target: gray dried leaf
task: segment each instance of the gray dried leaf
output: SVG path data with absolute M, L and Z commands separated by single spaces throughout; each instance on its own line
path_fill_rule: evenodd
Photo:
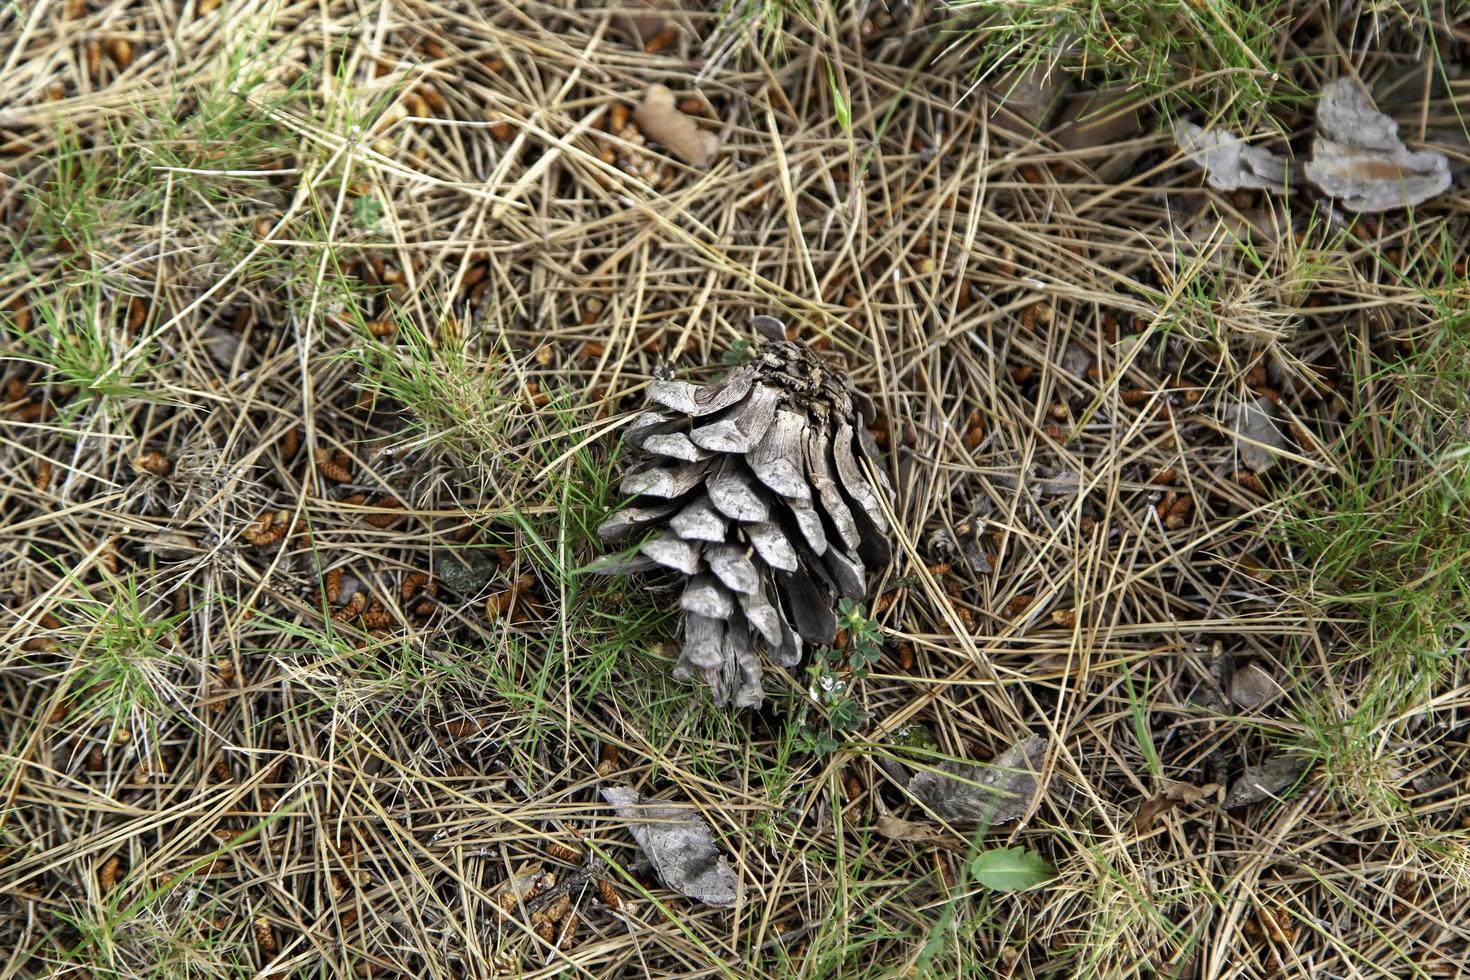
M 681 596 L 681 608 L 687 612 L 709 619 L 718 620 L 728 619 L 734 611 L 734 602 L 731 593 L 708 573 L 702 573 L 690 579 Z
M 708 465 L 701 463 L 692 463 L 680 466 L 652 467 L 633 471 L 624 476 L 620 484 L 620 491 L 625 495 L 642 494 L 669 499 L 680 497 L 698 485 L 708 470 Z
M 1304 166 L 1305 175 L 1325 193 L 1339 200 L 1342 205 L 1356 211 L 1375 212 L 1417 205 L 1449 188 L 1451 175 L 1447 156 L 1434 150 L 1409 151 L 1398 135 L 1398 123 L 1374 108 L 1368 94 L 1351 78 L 1339 78 L 1324 87 L 1317 111 L 1318 132 L 1312 145 L 1312 159 Z
M 1000 75 L 986 87 L 996 100 L 997 108 L 1007 109 L 1038 128 L 1042 128 L 1073 82 L 1072 75 L 1047 63 L 1033 66 L 1015 68 Z
M 723 417 L 695 428 L 688 436 L 694 445 L 706 450 L 725 453 L 745 453 L 752 449 L 765 434 L 773 421 L 780 396 L 775 390 L 757 383 L 747 397 Z
M 1271 403 L 1264 398 L 1259 397 L 1239 405 L 1234 415 L 1232 427 L 1237 437 L 1236 441 L 1241 461 L 1248 468 L 1258 473 L 1275 465 L 1277 453 L 1285 449 L 1285 441 L 1271 414 Z
M 802 416 L 794 412 L 779 410 L 761 440 L 748 455 L 747 461 L 758 479 L 766 486 L 785 497 L 801 500 L 811 500 L 811 488 L 803 476 L 804 448 L 807 423 Z
M 677 510 L 677 503 L 666 503 L 639 507 L 629 507 L 613 513 L 600 524 L 597 530 L 597 535 L 602 541 L 611 543 L 625 540 L 636 531 L 661 521 Z
M 633 119 L 644 135 L 662 144 L 683 161 L 695 167 L 705 168 L 719 151 L 720 139 L 715 133 L 701 129 L 694 119 L 679 110 L 673 92 L 665 86 L 656 84 L 650 87 L 643 101 L 633 113 Z
M 794 571 L 799 565 L 796 549 L 780 528 L 773 522 L 768 521 L 744 526 L 743 530 L 748 540 L 762 559 L 773 568 L 786 571 Z
M 642 554 L 663 566 L 674 569 L 688 575 L 694 574 L 701 569 L 700 544 L 684 540 L 672 533 L 667 532 L 642 545 Z
M 1006 750 L 985 766 L 950 761 L 941 765 L 938 771 L 927 770 L 918 772 L 909 780 L 908 792 L 938 816 L 948 821 L 976 821 L 992 827 L 1025 817 L 1035 794 L 1047 749 L 1047 741 L 1039 735 L 1029 735 Z
M 759 573 L 744 550 L 731 544 L 709 545 L 704 550 L 704 557 L 713 572 L 725 586 L 738 593 L 749 594 L 756 592 L 760 587 Z
M 1229 686 L 1229 697 L 1242 709 L 1251 710 L 1258 708 L 1280 692 L 1280 687 L 1267 671 L 1256 663 L 1252 663 L 1234 673 Z
M 1297 756 L 1277 756 L 1259 765 L 1247 767 L 1243 773 L 1232 782 L 1223 805 L 1227 809 L 1237 808 L 1279 796 L 1299 781 L 1310 766 L 1310 760 Z
M 1286 159 L 1262 147 L 1248 143 L 1234 133 L 1224 130 L 1209 130 L 1184 120 L 1180 120 L 1174 124 L 1174 138 L 1179 148 L 1194 163 L 1204 169 L 1207 183 L 1216 189 L 1231 190 L 1245 188 L 1285 191 L 1288 171 Z
M 719 850 L 709 826 L 692 807 L 663 804 L 640 804 L 639 794 L 629 787 L 612 786 L 602 789 L 603 797 L 623 819 L 630 821 L 630 831 L 664 885 L 689 898 L 719 907 L 730 907 L 736 901 L 737 878 Z
M 650 453 L 690 462 L 695 462 L 709 458 L 712 453 L 694 444 L 690 435 L 680 432 L 661 434 L 653 434 L 643 440 L 643 448 Z
M 686 539 L 719 543 L 725 541 L 728 525 L 726 519 L 717 513 L 707 495 L 699 495 L 670 520 L 670 525 L 679 536 Z
M 707 482 L 707 492 L 712 503 L 718 511 L 735 520 L 750 523 L 762 522 L 769 518 L 769 508 L 767 502 L 755 491 L 753 479 L 735 459 L 727 457 L 719 469 Z

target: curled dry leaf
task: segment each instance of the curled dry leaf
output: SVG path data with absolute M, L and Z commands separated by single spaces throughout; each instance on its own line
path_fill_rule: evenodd
M 1223 805 L 1227 809 L 1237 808 L 1279 796 L 1296 783 L 1305 773 L 1310 766 L 1310 760 L 1296 756 L 1277 756 L 1257 765 L 1247 767 L 1243 773 L 1232 782 Z
M 631 833 L 665 885 L 692 899 L 714 906 L 727 907 L 736 903 L 736 877 L 715 843 L 711 828 L 690 806 L 660 804 L 641 805 L 638 792 L 628 787 L 611 786 L 602 790 L 603 798 L 615 808 L 619 816 L 629 821 Z
M 1133 822 L 1135 832 L 1142 833 L 1150 829 L 1159 817 L 1177 806 L 1188 805 L 1217 793 L 1220 788 L 1219 784 L 1211 783 L 1204 786 L 1196 786 L 1187 783 L 1164 780 L 1164 788 L 1142 804 Z
M 1026 814 L 1036 791 L 1047 748 L 1047 741 L 1039 735 L 1030 735 L 1015 744 L 984 766 L 953 762 L 944 763 L 937 771 L 927 770 L 916 773 L 908 782 L 908 791 L 940 818 L 951 821 L 974 821 L 993 826 L 1018 820 Z
M 720 142 L 717 135 L 700 128 L 692 118 L 679 111 L 673 92 L 664 85 L 653 85 L 649 89 L 643 101 L 633 114 L 633 119 L 643 134 L 661 143 L 684 162 L 696 167 L 706 167 L 718 151 Z
M 1288 166 L 1286 159 L 1262 147 L 1245 142 L 1243 138 L 1227 130 L 1209 130 L 1181 119 L 1174 125 L 1174 137 L 1179 148 L 1194 163 L 1204 169 L 1207 181 L 1212 187 L 1222 190 L 1251 189 L 1285 191 Z
M 1329 83 L 1323 90 L 1317 113 L 1318 131 L 1312 145 L 1312 158 L 1304 167 L 1306 178 L 1346 207 L 1357 211 L 1376 212 L 1416 205 L 1448 189 L 1451 177 L 1447 156 L 1434 150 L 1409 151 L 1398 136 L 1398 123 L 1374 108 L 1368 95 L 1353 79 L 1341 78 Z

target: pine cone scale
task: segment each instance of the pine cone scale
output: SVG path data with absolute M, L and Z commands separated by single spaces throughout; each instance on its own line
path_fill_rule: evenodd
M 708 495 L 716 509 L 731 519 L 748 523 L 758 523 L 768 519 L 770 511 L 768 502 L 755 491 L 753 477 L 744 472 L 745 468 L 732 457 L 727 457 L 718 471 L 707 481 Z
M 773 421 L 779 400 L 779 392 L 757 383 L 747 398 L 722 417 L 694 429 L 689 437 L 693 444 L 713 452 L 740 454 L 749 452 L 765 434 Z
M 715 510 L 707 495 L 701 495 L 671 518 L 670 525 L 679 536 L 686 539 L 719 543 L 726 541 L 729 525 L 725 518 Z

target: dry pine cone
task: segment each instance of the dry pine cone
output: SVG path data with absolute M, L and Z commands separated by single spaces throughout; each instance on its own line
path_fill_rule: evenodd
M 632 421 L 624 442 L 638 454 L 620 489 L 638 498 L 603 522 L 598 533 L 604 541 L 617 542 L 655 530 L 637 557 L 608 565 L 621 574 L 667 567 L 687 577 L 682 593 L 683 641 L 674 676 L 683 682 L 698 679 L 709 686 L 718 705 L 757 706 L 764 699 L 754 644 L 761 641 L 777 663 L 788 668 L 800 662 L 804 643 L 834 643 L 838 597 L 861 599 L 866 591 L 866 570 L 886 564 L 891 555 L 884 505 L 893 495 L 863 420 L 872 409 L 841 372 L 822 362 L 805 346 L 787 341 L 780 321 L 764 315 L 752 323 L 767 341 L 754 348 L 751 360 L 712 385 L 657 379 L 648 396 L 657 406 Z M 860 460 L 872 462 L 873 483 Z

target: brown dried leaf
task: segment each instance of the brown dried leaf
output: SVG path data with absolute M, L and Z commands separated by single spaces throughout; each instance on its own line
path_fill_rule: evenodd
M 633 119 L 645 135 L 663 144 L 676 156 L 692 166 L 703 168 L 710 163 L 719 149 L 720 141 L 718 135 L 700 128 L 692 118 L 679 111 L 673 92 L 663 85 L 653 85 L 649 89 L 643 101 L 633 114 Z
M 1398 123 L 1374 108 L 1368 94 L 1352 79 L 1340 78 L 1324 87 L 1317 113 L 1318 132 L 1313 143 L 1311 160 L 1305 164 L 1304 174 L 1325 193 L 1354 211 L 1376 212 L 1416 205 L 1446 190 L 1452 181 L 1447 156 L 1434 150 L 1410 152 L 1398 136 Z
M 1174 125 L 1174 137 L 1179 149 L 1204 170 L 1208 185 L 1221 190 L 1233 190 L 1245 188 L 1285 191 L 1288 162 L 1282 157 L 1262 147 L 1246 143 L 1242 138 L 1227 130 L 1207 130 L 1183 119 Z
M 939 828 L 929 823 L 905 820 L 886 813 L 878 818 L 875 828 L 880 835 L 890 839 L 918 843 L 938 843 L 947 839 L 947 835 Z
M 1190 804 L 1219 792 L 1219 784 L 1213 783 L 1202 786 L 1195 786 L 1187 783 L 1164 780 L 1164 788 L 1142 804 L 1133 822 L 1135 832 L 1142 833 L 1150 829 L 1160 816 L 1178 806 Z
M 943 763 L 938 771 L 926 770 L 916 773 L 910 780 L 907 788 L 912 795 L 942 819 L 953 821 L 978 821 L 993 827 L 1023 818 L 1029 809 L 1037 788 L 1040 773 L 1047 749 L 1047 740 L 1038 735 L 1029 735 L 998 755 L 987 765 L 983 766 L 954 762 Z
M 727 907 L 735 904 L 737 879 L 715 843 L 711 828 L 691 807 L 665 804 L 641 805 L 639 794 L 629 787 L 611 786 L 602 790 L 603 798 L 614 807 L 620 817 L 631 822 L 630 831 L 664 884 L 688 897 L 714 906 Z

